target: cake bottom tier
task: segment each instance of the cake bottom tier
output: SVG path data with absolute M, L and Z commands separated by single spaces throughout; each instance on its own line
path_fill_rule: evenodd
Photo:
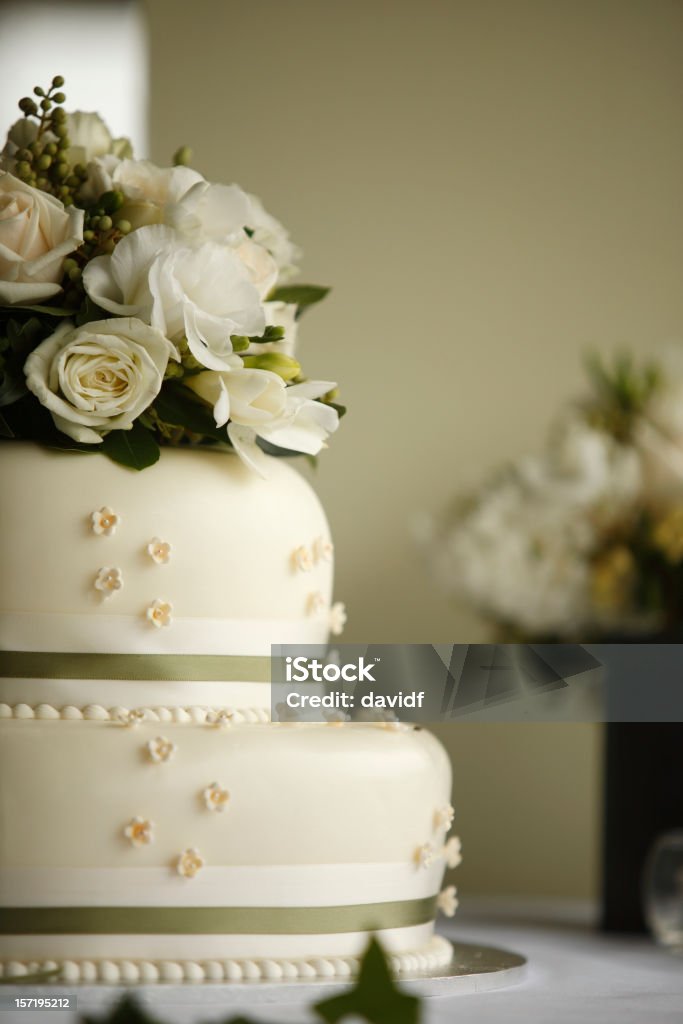
M 240 981 L 350 976 L 372 932 L 378 934 L 398 973 L 441 966 L 450 960 L 450 944 L 432 934 L 436 903 L 445 865 L 446 832 L 450 824 L 450 770 L 446 755 L 434 737 L 424 730 L 360 725 L 204 725 L 150 722 L 14 719 L 0 721 L 0 970 L 6 978 L 55 970 L 57 979 L 72 982 Z

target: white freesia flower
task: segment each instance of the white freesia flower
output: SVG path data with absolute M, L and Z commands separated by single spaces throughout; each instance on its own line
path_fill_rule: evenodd
M 249 218 L 247 225 L 253 232 L 253 241 L 266 248 L 274 258 L 279 270 L 280 281 L 285 281 L 296 275 L 298 271 L 297 261 L 301 258 L 301 251 L 290 239 L 289 234 L 282 224 L 274 217 L 266 211 L 260 199 L 254 195 L 249 195 L 251 207 Z
M 174 230 L 162 225 L 154 225 L 134 231 L 119 242 L 111 256 L 101 256 L 90 261 L 83 274 L 84 287 L 92 299 L 101 307 L 119 315 L 135 315 L 158 328 L 174 342 L 185 338 L 194 357 L 209 369 L 224 370 L 234 365 L 230 335 L 260 335 L 265 327 L 265 318 L 259 294 L 239 256 L 231 248 L 211 242 L 192 248 L 179 244 Z
M 62 276 L 64 258 L 82 243 L 84 212 L 72 206 L 67 209 L 57 198 L 27 185 L 8 172 L 0 171 L 0 303 L 8 304 L 40 302 L 62 291 L 59 282 Z
M 78 442 L 91 444 L 101 442 L 102 434 L 114 429 L 130 429 L 134 421 L 152 402 L 160 390 L 168 361 L 173 354 L 173 347 L 159 331 L 135 318 L 117 318 L 93 322 L 77 328 L 70 322 L 64 323 L 31 353 L 24 366 L 27 387 L 51 413 L 57 428 Z
M 247 270 L 250 280 L 257 289 L 262 300 L 266 298 L 277 282 L 278 274 L 278 267 L 273 257 L 266 248 L 247 238 L 236 249 L 237 254 L 242 261 Z
M 257 436 L 277 446 L 316 455 L 325 444 L 326 438 L 337 428 L 339 420 L 336 410 L 315 400 L 333 389 L 337 385 L 327 381 L 311 381 L 287 387 L 281 377 L 267 370 L 251 368 L 236 368 L 226 372 L 206 372 L 187 379 L 187 385 L 206 402 L 212 405 L 217 426 L 228 424 L 228 436 L 238 454 L 253 468 L 262 474 L 265 464 L 256 441 Z

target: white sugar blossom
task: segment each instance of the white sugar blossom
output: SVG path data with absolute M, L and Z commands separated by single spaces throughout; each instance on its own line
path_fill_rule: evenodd
M 291 557 L 292 564 L 295 569 L 304 572 L 310 572 L 313 567 L 313 558 L 310 550 L 307 546 L 301 545 L 294 550 Z
M 346 608 L 343 602 L 335 602 L 330 609 L 329 616 L 329 628 L 333 635 L 341 635 L 344 629 L 347 619 L 347 615 Z
M 306 610 L 308 615 L 316 615 L 325 610 L 326 604 L 324 596 L 320 591 L 313 591 L 307 596 L 306 603 Z
M 148 756 L 151 761 L 159 764 L 168 762 L 175 755 L 177 748 L 173 742 L 164 737 L 157 737 L 146 744 Z
M 458 867 L 462 861 L 462 845 L 459 837 L 453 836 L 444 844 L 443 851 L 443 856 L 448 867 L 452 869 Z
M 320 536 L 315 539 L 313 546 L 313 554 L 316 562 L 324 561 L 329 562 L 333 561 L 334 547 L 332 542 L 324 537 Z
M 458 902 L 456 894 L 458 892 L 454 886 L 449 886 L 440 892 L 437 898 L 437 907 L 446 917 L 453 917 L 458 906 Z
M 450 804 L 440 808 L 435 812 L 434 821 L 435 829 L 447 831 L 451 829 L 454 817 L 454 809 Z
M 40 190 L 33 188 L 4 170 L 0 170 L 0 304 L 7 305 L 41 302 L 60 293 L 64 259 L 83 242 L 84 211 L 72 206 L 66 209 L 60 200 Z
M 225 810 L 230 800 L 230 794 L 225 788 L 221 787 L 218 783 L 214 782 L 202 791 L 202 799 L 207 809 L 216 812 L 221 812 Z
M 183 877 L 189 879 L 193 879 L 205 865 L 204 859 L 196 848 L 189 848 L 182 853 L 178 859 L 176 866 L 177 873 Z
M 103 434 L 114 429 L 130 429 L 136 419 L 152 402 L 160 390 L 169 358 L 175 354 L 173 348 L 160 332 L 135 318 L 123 317 L 91 322 L 77 328 L 69 321 L 62 324 L 29 355 L 24 367 L 27 387 L 50 412 L 57 428 L 75 440 L 85 444 L 101 443 Z
M 156 599 L 147 607 L 145 615 L 148 621 L 157 628 L 167 627 L 171 624 L 173 608 L 172 604 L 166 601 L 160 599 Z
M 421 845 L 416 849 L 414 857 L 417 866 L 421 868 L 427 868 L 432 864 L 435 858 L 435 850 L 431 843 L 426 843 Z
M 146 550 L 151 559 L 157 564 L 164 565 L 169 563 L 172 549 L 170 543 L 161 540 L 157 537 L 154 537 L 147 546 Z
M 124 828 L 124 835 L 133 847 L 138 847 L 151 844 L 153 841 L 153 823 L 147 819 L 139 817 L 134 817 Z
M 115 568 L 104 567 L 99 570 L 95 578 L 94 585 L 95 589 L 102 593 L 103 597 L 108 597 L 123 587 L 123 578 L 120 568 Z
M 231 727 L 234 722 L 234 712 L 228 708 L 213 710 L 208 711 L 205 718 L 206 723 L 220 729 L 226 729 Z
M 104 506 L 90 514 L 92 530 L 96 535 L 110 536 L 114 534 L 121 521 L 121 517 L 108 506 Z

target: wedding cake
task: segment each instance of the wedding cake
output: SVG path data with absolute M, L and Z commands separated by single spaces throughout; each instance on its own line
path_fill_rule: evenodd
M 58 79 L 20 104 L 25 117 L 12 128 L 0 164 L 0 939 L 0 978 L 46 976 L 69 982 L 246 981 L 350 976 L 371 932 L 377 933 L 398 973 L 447 964 L 452 947 L 432 931 L 437 907 L 452 915 L 456 902 L 452 886 L 439 893 L 445 867 L 460 862 L 459 840 L 447 837 L 452 821 L 449 764 L 444 750 L 427 731 L 397 723 L 270 723 L 270 644 L 321 644 L 344 627 L 344 606 L 332 600 L 333 546 L 324 512 L 309 485 L 279 454 L 318 453 L 338 422 L 334 383 L 305 380 L 294 351 L 298 316 L 324 289 L 284 284 L 297 254 L 280 224 L 236 186 L 211 185 L 185 165 L 164 170 L 133 158 L 124 140 L 113 140 L 97 115 L 64 114 Z

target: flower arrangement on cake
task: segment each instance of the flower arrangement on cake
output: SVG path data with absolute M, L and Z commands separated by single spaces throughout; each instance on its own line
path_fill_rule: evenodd
M 161 445 L 231 446 L 246 463 L 259 472 L 262 453 L 316 456 L 338 424 L 343 408 L 335 403 L 336 383 L 305 379 L 296 355 L 297 324 L 302 312 L 327 294 L 327 288 L 291 283 L 299 253 L 283 226 L 265 210 L 259 199 L 235 185 L 213 184 L 186 164 L 191 153 L 183 146 L 169 168 L 134 158 L 129 140 L 114 137 L 97 113 L 65 112 L 64 78 L 56 75 L 48 89 L 38 87 L 18 104 L 23 115 L 10 129 L 0 160 L 0 437 L 26 439 L 69 450 L 100 451 L 118 462 L 139 470 L 157 461 Z
M 673 635 L 683 622 L 683 350 L 672 347 L 643 363 L 624 355 L 607 364 L 596 358 L 589 362 L 590 390 L 561 415 L 542 454 L 523 457 L 494 476 L 479 492 L 458 499 L 429 528 L 428 551 L 436 577 L 450 593 L 470 604 L 496 625 L 503 639 L 581 640 L 618 635 Z

